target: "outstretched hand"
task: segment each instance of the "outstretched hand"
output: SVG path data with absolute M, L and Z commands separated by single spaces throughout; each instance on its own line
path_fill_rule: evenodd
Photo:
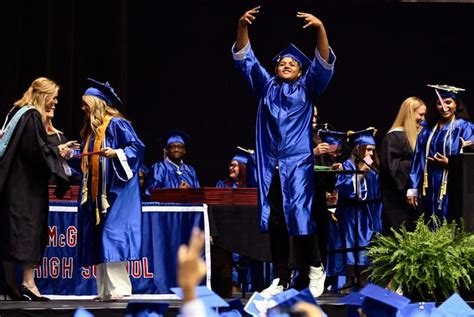
M 427 160 L 435 163 L 445 168 L 447 168 L 449 164 L 449 160 L 447 156 L 443 155 L 438 152 L 432 157 L 427 157 Z
M 303 28 L 308 28 L 306 27 L 312 26 L 316 28 L 319 28 L 324 25 L 323 24 L 322 21 L 317 18 L 313 15 L 308 13 L 301 12 L 297 12 L 297 17 L 300 18 L 304 19 L 305 26 L 304 24 Z
M 206 268 L 204 260 L 200 257 L 204 246 L 204 234 L 199 228 L 194 228 L 189 242 L 189 246 L 181 245 L 178 251 L 177 259 L 178 265 L 177 281 L 179 286 L 183 289 L 184 301 L 189 301 L 195 299 L 195 287 L 199 284 L 206 273 Z
M 68 142 L 58 145 L 59 153 L 63 158 L 67 159 L 71 158 L 72 155 L 74 150 L 78 150 L 80 148 L 80 144 L 76 141 L 68 141 Z
M 108 158 L 113 158 L 117 157 L 117 154 L 115 150 L 109 147 L 105 147 L 101 149 L 101 151 L 100 155 L 105 157 Z
M 470 140 L 464 140 L 461 136 L 460 138 L 461 142 L 461 146 L 462 148 L 467 147 L 473 145 L 473 142 Z
M 245 12 L 243 16 L 239 19 L 239 25 L 244 26 L 251 25 L 254 20 L 255 22 L 256 17 L 256 13 L 257 15 L 259 12 L 260 6 L 258 6 Z

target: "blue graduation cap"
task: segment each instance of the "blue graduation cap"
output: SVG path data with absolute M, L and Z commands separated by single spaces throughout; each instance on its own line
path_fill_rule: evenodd
M 264 296 L 257 292 L 254 293 L 249 300 L 244 308 L 245 312 L 253 316 L 261 316 L 262 314 L 266 315 L 266 312 L 270 309 L 285 301 L 290 298 L 294 296 L 299 293 L 294 289 L 289 289 L 281 293 L 273 296 Z
M 398 310 L 402 309 L 410 303 L 410 299 L 400 295 L 396 293 L 373 284 L 367 284 L 359 293 L 366 296 L 366 297 L 362 304 L 362 309 L 365 314 L 369 317 L 396 317 Z
M 363 301 L 365 300 L 366 296 L 363 295 L 357 292 L 352 292 L 338 300 L 338 302 L 337 303 L 349 305 L 354 306 L 362 306 Z
M 210 308 L 229 307 L 229 304 L 217 294 L 205 286 L 195 286 L 196 297 L 202 300 L 205 306 Z M 181 298 L 183 298 L 183 290 L 179 287 L 175 287 L 170 290 Z
M 374 137 L 377 131 L 375 128 L 371 127 L 367 128 L 367 129 L 354 132 L 349 130 L 348 134 L 347 132 L 349 145 L 353 148 L 357 145 L 376 145 L 376 143 Z
M 435 304 L 434 302 L 419 302 L 417 303 L 413 303 L 406 306 L 402 309 L 397 317 L 427 317 L 432 316 L 431 313 L 436 309 Z
M 346 138 L 347 138 L 347 134 L 343 132 L 335 131 L 324 129 L 320 129 L 319 131 L 318 129 L 318 134 L 324 142 L 325 142 L 332 145 L 341 145 Z
M 338 303 L 347 305 L 347 317 L 360 317 L 358 310 L 362 305 L 362 304 L 366 297 L 357 292 L 352 292 L 350 293 L 339 300 Z
M 474 316 L 474 312 L 468 304 L 456 293 L 454 293 L 433 312 L 430 316 L 437 317 L 457 316 L 461 317 Z
M 91 83 L 91 87 L 88 88 L 84 93 L 84 95 L 94 96 L 106 102 L 106 104 L 111 106 L 118 107 L 123 105 L 123 103 L 116 93 L 112 87 L 108 82 L 102 83 L 96 80 L 91 78 L 86 79 Z
M 297 48 L 294 44 L 290 43 L 287 47 L 278 53 L 273 59 L 273 61 L 278 63 L 282 58 L 286 57 L 290 57 L 299 62 L 302 71 L 303 71 L 308 68 L 311 63 L 311 61 L 302 51 Z
M 167 146 L 173 143 L 180 143 L 184 145 L 186 145 L 191 139 L 191 137 L 186 133 L 185 132 L 178 129 L 173 129 L 165 134 L 161 139 L 162 143 L 166 146 Z
M 443 98 L 449 98 L 456 99 L 459 92 L 465 91 L 465 89 L 457 87 L 444 84 L 443 85 L 433 84 L 428 84 L 427 86 L 435 89 L 436 92 Z
M 243 153 L 238 153 L 231 159 L 237 161 L 243 164 L 247 164 L 249 160 L 249 154 Z
M 147 317 L 151 316 L 156 317 L 161 316 L 165 316 L 169 305 L 168 303 L 152 302 L 129 302 L 126 309 L 125 317 Z
M 317 302 L 308 288 L 298 293 L 268 310 L 267 315 L 268 317 L 272 317 L 281 316 L 286 313 L 294 311 L 294 306 L 299 302 L 306 302 L 317 306 Z

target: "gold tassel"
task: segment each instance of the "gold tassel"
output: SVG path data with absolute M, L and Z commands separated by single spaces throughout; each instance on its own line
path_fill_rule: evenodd
M 102 206 L 102 210 L 104 214 L 105 212 L 106 214 L 107 210 L 110 206 L 108 202 L 106 194 L 102 194 L 101 196 Z
M 426 196 L 426 190 L 428 187 L 428 170 L 427 166 L 428 162 L 429 161 L 425 160 L 424 176 L 423 178 L 422 195 L 422 196 Z
M 82 187 L 82 191 L 81 204 L 82 205 L 86 203 L 88 199 L 88 192 L 87 183 L 88 175 L 87 172 L 84 176 Z
M 96 202 L 96 225 L 99 225 L 100 223 L 100 216 L 99 209 L 97 204 L 97 200 Z
M 448 171 L 445 169 L 443 172 L 443 176 L 442 185 L 441 185 L 439 198 L 440 204 L 438 209 L 442 209 L 442 204 L 445 194 L 446 196 L 447 190 L 447 181 Z

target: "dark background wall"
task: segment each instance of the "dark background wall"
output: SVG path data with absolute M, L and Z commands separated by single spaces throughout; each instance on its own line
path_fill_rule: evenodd
M 339 130 L 356 130 L 375 125 L 380 139 L 390 126 L 402 101 L 413 94 L 431 102 L 435 94 L 424 85 L 428 83 L 446 83 L 466 88 L 464 99 L 473 112 L 473 58 L 474 4 L 431 4 L 399 3 L 391 1 L 326 1 L 304 0 L 282 1 L 270 0 L 244 1 L 201 0 L 197 1 L 57 0 L 26 1 L 18 0 L 3 3 L 0 18 L 2 49 L 0 84 L 0 109 L 3 116 L 36 77 L 47 76 L 61 84 L 60 101 L 56 111 L 55 125 L 71 139 L 77 139 L 82 124 L 81 95 L 87 86 L 86 77 L 110 82 L 125 102 L 122 110 L 131 121 L 147 147 L 145 161 L 149 165 L 159 159 L 162 152 L 158 140 L 161 135 L 172 128 L 179 128 L 189 133 L 193 138 L 188 150 L 187 162 L 195 166 L 203 186 L 213 186 L 218 179 L 224 177 L 229 159 L 235 154 L 237 145 L 254 148 L 254 130 L 257 101 L 233 68 L 230 48 L 235 38 L 237 19 L 247 10 L 258 4 L 262 5 L 261 13 L 251 28 L 251 41 L 256 54 L 265 66 L 272 68 L 271 58 L 291 41 L 312 57 L 315 45 L 314 31 L 301 28 L 303 22 L 296 18 L 296 11 L 312 12 L 325 23 L 330 43 L 337 56 L 335 75 L 329 87 L 318 103 L 321 119 L 331 123 Z

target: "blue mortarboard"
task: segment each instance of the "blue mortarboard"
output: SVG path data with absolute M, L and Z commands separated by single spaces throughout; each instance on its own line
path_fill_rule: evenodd
M 442 98 L 449 98 L 456 99 L 457 97 L 458 92 L 465 91 L 465 89 L 447 85 L 446 84 L 440 85 L 435 85 L 429 84 L 426 86 L 433 88 L 439 93 Z
M 279 52 L 273 59 L 273 61 L 278 63 L 283 57 L 290 57 L 294 59 L 300 63 L 301 69 L 302 71 L 308 68 L 311 63 L 311 60 L 300 50 L 293 44 L 289 44 L 286 48 Z
M 274 307 L 268 310 L 267 316 L 271 317 L 282 316 L 282 313 L 289 312 L 293 311 L 294 306 L 299 302 L 306 302 L 317 306 L 317 303 L 315 299 L 308 288 L 307 288 L 293 296 L 280 303 Z
M 161 139 L 165 146 L 167 146 L 170 144 L 177 142 L 177 143 L 181 143 L 185 145 L 191 140 L 191 137 L 186 133 L 185 132 L 178 129 L 173 129 L 164 135 Z
M 114 90 L 108 82 L 102 83 L 98 81 L 91 78 L 86 79 L 91 83 L 91 87 L 87 88 L 83 95 L 88 95 L 96 97 L 104 101 L 109 105 L 112 105 L 116 107 L 123 105 L 121 100 L 115 92 Z
M 249 160 L 249 154 L 243 153 L 238 153 L 231 159 L 242 163 L 243 164 L 247 164 Z
M 289 289 L 281 293 L 270 297 L 268 296 L 264 296 L 257 292 L 253 294 L 247 303 L 244 308 L 245 312 L 253 316 L 261 316 L 262 314 L 266 314 L 267 310 L 271 309 L 281 303 L 294 296 L 299 293 L 294 289 Z
M 320 129 L 322 130 L 318 130 L 318 134 L 324 142 L 334 145 L 340 145 L 343 143 L 347 136 L 347 134 L 343 132 Z
M 395 317 L 398 311 L 403 308 L 410 303 L 410 299 L 400 295 L 396 293 L 373 284 L 367 284 L 359 293 L 362 295 L 366 296 L 366 297 L 362 304 L 362 309 L 365 314 L 369 317 Z
M 427 317 L 431 316 L 431 313 L 436 309 L 435 304 L 434 302 L 420 302 L 418 303 L 413 303 L 406 306 L 402 309 L 397 317 Z
M 125 317 L 145 317 L 154 316 L 152 317 L 164 316 L 167 311 L 169 305 L 168 303 L 150 302 L 129 302 L 126 309 Z
M 337 303 L 344 304 L 348 305 L 347 310 L 347 317 L 360 317 L 358 310 L 362 305 L 362 304 L 366 297 L 357 292 L 352 292 L 340 299 Z
M 460 317 L 474 316 L 474 312 L 468 304 L 456 293 L 454 293 L 433 312 L 430 316 L 437 317 L 449 317 L 453 316 Z
M 375 128 L 371 127 L 364 130 L 353 132 L 352 131 L 348 132 L 348 141 L 351 147 L 355 147 L 357 145 L 376 145 L 376 143 L 374 137 L 377 130 Z
M 195 288 L 196 296 L 196 297 L 202 300 L 205 305 L 206 306 L 210 308 L 227 307 L 229 307 L 229 304 L 227 302 L 214 292 L 205 286 L 198 286 Z M 173 287 L 175 288 L 171 288 L 171 291 L 177 295 L 179 296 L 177 297 L 183 298 L 183 292 L 181 288 L 179 287 Z
M 337 303 L 355 306 L 361 306 L 366 297 L 366 296 L 363 295 L 357 292 L 352 292 L 338 300 L 338 302 Z

